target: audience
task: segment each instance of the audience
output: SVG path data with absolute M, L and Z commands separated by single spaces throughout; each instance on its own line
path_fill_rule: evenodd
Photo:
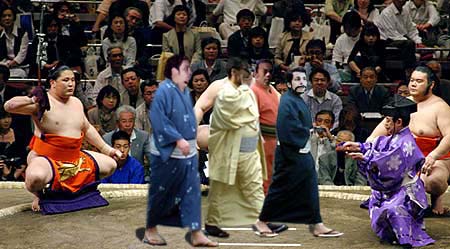
M 353 4 L 353 0 L 325 0 L 325 13 L 328 18 L 329 18 L 330 22 L 331 31 L 330 38 L 330 43 L 334 44 L 337 38 L 341 33 L 341 29 L 342 19 L 345 14 L 348 10 L 352 8 Z
M 167 52 L 171 52 L 177 55 L 186 56 L 192 63 L 196 62 L 200 60 L 201 48 L 201 43 L 199 34 L 197 32 L 193 32 L 187 25 L 190 16 L 189 9 L 183 5 L 179 5 L 174 7 L 171 15 L 174 21 L 174 28 L 169 31 L 163 35 L 163 46 L 162 51 Z
M 434 4 L 427 0 L 411 0 L 404 5 L 403 10 L 410 16 L 418 31 L 423 40 L 427 40 L 430 42 L 434 41 L 430 41 L 437 38 L 436 32 L 438 31 L 437 27 L 440 21 L 440 17 L 438 12 Z
M 353 10 L 357 12 L 364 23 L 373 22 L 378 18 L 379 14 L 380 14 L 378 9 L 376 8 L 375 8 L 373 0 L 355 0 L 354 2 L 354 6 Z
M 355 141 L 360 142 L 365 142 L 368 137 L 370 133 L 366 128 L 362 127 L 361 122 L 362 124 L 361 115 L 355 105 L 347 104 L 342 110 L 339 115 L 339 126 L 335 129 L 331 130 L 333 135 L 337 135 L 338 132 L 342 130 L 348 130 L 352 132 L 355 136 Z
M 152 127 L 149 118 L 149 112 L 151 105 L 151 104 L 156 93 L 156 91 L 158 87 L 158 83 L 154 80 L 150 80 L 146 81 L 143 81 L 140 86 L 140 91 L 142 95 L 144 102 L 137 107 L 136 110 L 135 128 L 146 131 L 150 134 L 152 134 Z
M 123 65 L 127 67 L 135 65 L 137 48 L 136 41 L 133 37 L 129 36 L 128 29 L 128 25 L 125 19 L 122 15 L 114 15 L 109 20 L 108 27 L 105 32 L 105 38 L 102 42 L 102 48 L 105 60 L 109 59 L 108 58 L 108 53 L 109 48 L 114 47 L 121 47 L 123 55 Z
M 111 85 L 120 93 L 126 91 L 121 82 L 121 73 L 124 67 L 122 66 L 124 58 L 123 53 L 123 49 L 120 47 L 110 47 L 107 51 L 108 64 L 106 68 L 102 71 L 98 75 L 95 83 L 93 93 L 93 97 L 96 98 L 100 89 L 107 85 Z
M 141 163 L 131 156 L 130 157 L 129 152 L 131 147 L 130 142 L 130 135 L 124 131 L 120 131 L 113 132 L 111 139 L 112 147 L 121 151 L 123 157 L 115 159 L 117 163 L 117 167 L 113 174 L 101 180 L 102 183 L 129 184 L 140 184 L 144 183 L 144 169 Z
M 105 85 L 100 91 L 96 99 L 96 106 L 88 111 L 87 114 L 89 122 L 96 128 L 98 132 L 102 135 L 111 131 L 116 128 L 116 114 L 115 112 L 120 105 L 120 96 L 118 91 L 113 87 L 109 85 Z
M 381 113 L 382 107 L 386 105 L 390 100 L 390 94 L 388 90 L 383 86 L 377 85 L 377 74 L 376 70 L 372 67 L 366 67 L 361 70 L 360 85 L 351 87 L 348 98 L 348 104 L 355 105 L 360 113 L 371 112 L 376 112 Z
M 362 25 L 361 24 L 361 19 L 358 13 L 354 11 L 349 11 L 343 16 L 342 20 L 342 24 L 344 33 L 339 36 L 336 41 L 334 48 L 333 47 L 332 61 L 338 68 L 342 68 L 345 65 L 347 65 L 347 62 L 352 50 L 359 39 Z
M 333 112 L 336 118 L 334 123 L 332 126 L 334 129 L 338 124 L 337 120 L 342 109 L 342 100 L 335 94 L 327 90 L 329 86 L 331 79 L 330 75 L 325 69 L 321 68 L 316 68 L 309 74 L 309 79 L 312 84 L 312 89 L 301 95 L 306 104 L 310 109 L 312 122 L 314 122 L 316 114 L 321 110 L 329 110 Z
M 357 161 L 346 155 L 345 151 L 339 151 L 333 150 L 326 153 L 319 158 L 319 162 L 318 183 L 321 185 L 351 186 L 358 185 L 367 185 L 367 182 L 364 177 L 359 171 Z M 346 130 L 342 130 L 337 133 L 336 139 L 336 143 L 341 143 L 351 141 L 355 141 L 355 135 L 350 131 Z
M 320 110 L 315 116 L 313 131 L 310 137 L 311 147 L 311 154 L 314 160 L 317 173 L 319 170 L 319 160 L 320 156 L 331 151 L 334 151 L 336 146 L 335 137 L 329 132 L 332 128 L 335 121 L 335 116 L 333 112 L 328 110 Z
M 121 99 L 121 103 L 124 105 L 129 105 L 135 108 L 143 103 L 144 101 L 143 97 L 140 91 L 140 82 L 141 80 L 135 68 L 129 68 L 122 71 L 121 74 L 122 83 L 125 90 L 125 91 L 121 92 L 120 95 Z
M 250 43 L 248 35 L 254 23 L 255 19 L 255 14 L 251 10 L 247 9 L 242 9 L 237 13 L 236 18 L 239 29 L 230 35 L 228 39 L 227 45 L 227 49 L 228 57 L 239 57 L 243 59 L 248 59 L 248 48 Z
M 193 72 L 199 69 L 205 69 L 207 72 L 211 82 L 221 79 L 225 78 L 227 76 L 226 67 L 226 63 L 220 59 L 221 53 L 221 45 L 219 40 L 213 37 L 209 37 L 202 40 L 201 44 L 202 54 L 202 59 L 199 61 L 191 65 L 191 69 Z
M 53 15 L 56 16 L 59 21 L 60 27 L 60 35 L 66 36 L 70 39 L 73 44 L 76 44 L 77 48 L 81 48 L 87 46 L 87 39 L 84 34 L 83 27 L 81 26 L 79 17 L 75 14 L 74 14 L 72 10 L 72 6 L 67 1 L 61 1 L 63 2 L 58 2 L 53 5 Z
M 268 38 L 267 34 L 263 28 L 259 27 L 253 27 L 249 32 L 249 36 L 248 57 L 249 65 L 251 65 L 253 73 L 255 71 L 256 65 L 258 61 L 265 59 L 273 59 L 273 55 L 269 48 L 268 42 Z
M 398 85 L 396 90 L 396 94 L 397 94 L 404 97 L 409 97 L 410 95 L 408 87 L 408 82 L 404 81 L 401 81 Z

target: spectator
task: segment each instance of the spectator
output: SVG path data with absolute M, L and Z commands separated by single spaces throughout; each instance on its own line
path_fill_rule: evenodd
M 255 15 L 251 10 L 247 9 L 242 9 L 237 13 L 236 18 L 239 29 L 230 35 L 228 39 L 227 46 L 227 52 L 229 57 L 239 57 L 242 59 L 247 59 L 248 57 L 249 37 L 248 39 L 249 32 L 252 27 L 255 20 Z
M 140 82 L 141 80 L 135 68 L 129 68 L 122 71 L 121 74 L 122 83 L 125 89 L 126 90 L 120 93 L 121 99 L 121 103 L 124 105 L 129 105 L 135 108 L 144 102 L 143 96 L 142 95 L 140 91 Z
M 117 167 L 113 174 L 101 180 L 102 183 L 128 184 L 140 184 L 144 183 L 144 169 L 142 165 L 136 159 L 129 155 L 130 147 L 130 134 L 120 130 L 113 133 L 111 139 L 112 147 L 121 151 L 123 157 L 116 159 Z
M 223 22 L 219 26 L 219 32 L 223 40 L 229 39 L 230 35 L 242 28 L 239 23 L 240 21 L 238 16 L 240 11 L 246 9 L 257 15 L 263 15 L 267 12 L 267 8 L 262 0 L 251 0 L 247 1 L 243 0 L 221 0 L 216 7 L 213 12 L 213 16 L 218 16 L 223 14 Z M 253 16 L 252 25 L 256 19 Z
M 334 151 L 336 146 L 335 138 L 330 132 L 335 122 L 335 116 L 333 112 L 329 110 L 321 110 L 315 115 L 315 119 L 313 123 L 313 131 L 310 137 L 311 147 L 311 154 L 314 160 L 316 172 L 320 171 L 319 170 L 319 160 L 320 156 L 329 152 Z
M 332 61 L 338 68 L 342 68 L 345 64 L 346 66 L 350 54 L 355 45 L 360 37 L 361 27 L 361 19 L 358 13 L 354 11 L 348 11 L 342 19 L 342 23 L 344 31 L 344 33 L 339 36 L 336 41 L 335 45 L 333 49 L 332 57 Z
M 106 61 L 107 59 L 107 52 L 110 47 L 115 47 L 117 46 L 122 47 L 123 58 L 123 64 L 127 67 L 134 66 L 136 59 L 136 55 L 137 49 L 136 40 L 132 37 L 128 35 L 128 25 L 125 19 L 122 15 L 114 15 L 109 20 L 108 27 L 105 32 L 105 38 L 102 42 L 102 46 L 103 54 Z
M 0 32 L 0 64 L 6 65 L 10 69 L 10 73 L 11 77 L 20 78 L 26 78 L 28 75 L 28 65 L 26 65 L 26 59 L 28 48 L 28 41 L 29 43 L 28 33 L 24 30 L 20 28 L 15 24 L 16 18 L 16 11 L 10 7 L 5 7 L 7 8 L 2 9 L 0 15 L 0 26 L 4 28 Z
M 226 69 L 226 63 L 222 60 L 218 58 L 221 56 L 221 44 L 219 40 L 213 37 L 209 37 L 201 40 L 202 55 L 202 59 L 198 62 L 191 64 L 191 70 L 194 71 L 198 69 L 204 69 L 206 70 L 211 81 L 212 82 L 216 80 L 222 79 L 227 76 Z
M 379 18 L 374 22 L 379 29 L 382 39 L 386 40 L 386 46 L 392 46 L 400 49 L 400 57 L 403 61 L 404 67 L 407 71 L 411 71 L 415 66 L 416 62 L 415 51 L 416 46 L 423 47 L 422 40 L 419 35 L 416 27 L 407 11 L 403 11 L 403 7 L 406 1 L 404 0 L 393 0 L 393 2 L 382 11 Z
M 150 134 L 145 131 L 135 128 L 135 124 L 136 112 L 134 108 L 128 105 L 122 105 L 116 110 L 116 114 L 117 128 L 114 130 L 103 135 L 103 139 L 110 145 L 112 144 L 111 142 L 112 134 L 119 130 L 124 131 L 130 135 L 131 146 L 130 153 L 131 156 L 139 161 L 144 167 L 149 168 L 144 162 L 144 155 L 149 161 L 150 157 Z
M 273 55 L 269 48 L 267 34 L 263 28 L 259 27 L 255 27 L 250 30 L 249 35 L 249 41 L 250 41 L 248 49 L 248 53 L 249 57 L 248 56 L 249 63 L 252 67 L 254 73 L 256 66 L 257 62 L 261 60 L 272 60 L 274 56 Z
M 401 81 L 397 87 L 396 92 L 396 93 L 401 96 L 404 97 L 409 97 L 410 95 L 408 87 L 408 82 L 402 81 L 402 83 Z
M 152 39 L 153 43 L 160 44 L 162 40 L 162 34 L 176 27 L 175 25 L 172 14 L 174 7 L 180 5 L 184 5 L 188 10 L 188 14 L 189 18 L 186 25 L 190 27 L 195 24 L 195 25 L 199 26 L 201 22 L 206 19 L 206 6 L 202 1 L 198 0 L 175 0 L 171 1 L 163 0 L 155 0 L 152 5 L 150 9 L 150 21 L 152 25 Z
M 201 43 L 199 34 L 197 32 L 193 32 L 187 25 L 190 16 L 189 10 L 186 6 L 182 5 L 178 5 L 173 8 L 172 15 L 175 25 L 174 29 L 172 29 L 163 35 L 163 46 L 162 50 L 166 52 L 171 52 L 177 55 L 184 56 L 188 57 L 192 64 L 200 60 L 201 48 Z
M 450 80 L 446 79 L 442 79 L 442 75 L 441 64 L 437 61 L 431 60 L 433 61 L 429 61 L 426 65 L 433 71 L 437 78 L 439 82 L 435 82 L 435 86 L 432 90 L 434 94 L 442 98 L 446 103 L 450 105 Z
M 282 95 L 288 91 L 288 87 L 287 83 L 286 74 L 283 72 L 277 72 L 277 70 L 274 74 L 273 81 L 274 79 L 274 86 L 277 91 Z
M 373 22 L 377 19 L 380 14 L 378 9 L 374 7 L 374 1 L 372 0 L 355 0 L 354 3 L 354 7 L 353 9 L 357 12 L 364 23 L 365 24 L 369 22 Z
M 436 9 L 435 5 L 427 0 L 411 0 L 406 3 L 403 8 L 404 11 L 409 14 L 413 22 L 416 26 L 422 39 L 431 42 L 436 42 L 438 35 L 438 29 L 437 27 L 440 21 L 440 17 L 438 12 Z
M 67 36 L 71 41 L 77 48 L 81 48 L 87 46 L 87 39 L 84 34 L 84 30 L 80 24 L 80 20 L 78 16 L 73 13 L 70 3 L 64 1 L 53 4 L 53 8 L 54 10 L 53 15 L 59 20 L 60 26 L 60 34 L 63 36 Z
M 316 114 L 321 110 L 329 110 L 334 113 L 335 117 L 339 117 L 339 114 L 342 109 L 342 102 L 340 98 L 335 94 L 327 90 L 331 80 L 330 75 L 325 69 L 321 68 L 316 68 L 309 74 L 309 79 L 312 84 L 312 89 L 302 94 L 302 97 L 306 104 L 310 109 L 311 116 L 311 120 L 314 122 Z M 334 123 L 332 127 L 337 127 L 338 123 L 336 118 Z
M 96 107 L 89 110 L 87 114 L 89 122 L 96 128 L 100 135 L 102 135 L 115 129 L 117 124 L 115 112 L 120 105 L 120 96 L 118 91 L 113 87 L 109 85 L 105 85 L 100 91 L 96 99 Z
M 331 32 L 330 37 L 330 43 L 334 44 L 337 38 L 341 33 L 341 30 L 342 18 L 348 10 L 352 8 L 353 4 L 353 0 L 326 0 L 325 3 L 325 12 L 326 16 L 330 19 Z
M 93 99 L 97 97 L 98 93 L 104 86 L 109 85 L 113 86 L 120 93 L 126 91 L 121 82 L 121 73 L 123 69 L 122 65 L 124 57 L 122 48 L 113 46 L 113 47 L 108 48 L 107 53 L 108 62 L 108 66 L 104 70 L 100 72 L 96 80 L 94 87 L 93 94 Z
M 304 59 L 300 59 L 299 65 L 304 67 L 307 73 L 307 77 L 310 78 L 310 75 L 313 70 L 319 68 L 326 70 L 330 76 L 330 81 L 327 89 L 335 93 L 341 92 L 341 79 L 338 71 L 335 65 L 331 64 L 327 62 L 324 62 L 324 58 L 326 50 L 325 44 L 322 40 L 316 39 L 312 39 L 314 40 L 310 40 L 306 46 L 306 53 L 307 51 L 306 63 Z M 311 82 L 309 82 L 309 89 L 311 86 Z
M 352 132 L 355 136 L 355 140 L 358 142 L 365 142 L 369 135 L 370 135 L 369 131 L 361 126 L 361 116 L 355 105 L 347 104 L 342 110 L 339 115 L 339 124 L 338 128 L 332 130 L 332 135 L 337 135 L 337 132 L 344 130 L 348 130 Z
M 304 32 L 302 29 L 304 24 L 304 20 L 309 20 L 309 17 L 306 12 L 301 12 L 295 11 L 288 13 L 284 19 L 284 31 L 280 37 L 280 41 L 277 46 L 275 50 L 275 64 L 285 71 L 289 71 L 291 67 L 292 68 L 298 67 L 295 63 L 295 57 L 306 54 L 306 44 L 313 38 L 313 34 L 310 32 Z
M 8 67 L 4 65 L 0 64 L 0 92 L 2 92 L 5 88 L 6 84 L 8 81 L 10 76 L 10 72 Z M 3 106 L 3 97 L 1 93 L 0 96 L 0 106 Z
M 0 108 L 0 175 L 0 181 L 23 181 L 26 165 L 26 158 L 27 154 L 25 148 L 16 143 L 15 133 L 11 126 L 12 119 L 10 114 L 4 110 L 2 105 Z
M 360 37 L 353 48 L 348 59 L 348 64 L 352 72 L 352 76 L 355 81 L 359 79 L 361 73 L 361 69 L 367 67 L 372 67 L 376 69 L 377 74 L 382 74 L 381 73 L 385 66 L 385 41 L 380 39 L 380 33 L 376 25 L 372 23 L 366 23 L 363 27 Z
M 319 185 L 331 185 L 342 186 L 367 185 L 367 182 L 364 178 L 359 172 L 357 162 L 350 157 L 346 156 L 345 151 L 338 151 L 335 150 L 327 152 L 327 153 L 319 157 L 319 164 L 318 181 Z M 337 143 L 349 142 L 350 141 L 354 142 L 355 138 L 354 134 L 350 131 L 346 130 L 338 131 L 336 138 Z
M 390 100 L 390 94 L 388 90 L 383 86 L 376 85 L 377 83 L 377 74 L 375 69 L 371 67 L 362 68 L 360 80 L 360 85 L 351 87 L 348 98 L 348 103 L 355 105 L 360 113 L 371 112 L 376 112 L 381 113 L 382 107 L 387 104 Z
M 159 83 L 154 80 L 150 80 L 148 81 L 143 81 L 140 86 L 141 93 L 143 97 L 144 101 L 144 103 L 140 104 L 136 109 L 136 111 L 135 128 L 146 131 L 150 134 L 152 134 L 152 128 L 148 114 L 157 89 L 158 88 L 158 84 Z

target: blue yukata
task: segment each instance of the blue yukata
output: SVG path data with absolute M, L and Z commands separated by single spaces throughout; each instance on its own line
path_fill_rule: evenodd
M 126 162 L 121 168 L 117 168 L 112 175 L 102 179 L 101 183 L 128 184 L 140 184 L 144 183 L 144 167 L 140 163 L 140 162 L 131 156 L 128 156 Z
M 424 212 L 428 204 L 423 182 L 418 175 L 424 161 L 424 156 L 417 146 L 409 128 L 406 127 L 398 133 L 391 136 L 380 136 L 372 143 L 365 143 L 360 145 L 361 151 L 364 155 L 363 160 L 359 162 L 360 172 L 366 176 L 372 189 L 372 193 L 369 200 L 369 212 L 371 220 L 371 226 L 374 231 L 382 240 L 407 246 L 417 247 L 434 243 L 434 241 L 426 232 L 422 230 Z
M 278 113 L 276 127 L 279 144 L 276 148 L 274 170 L 272 178 L 272 182 L 269 188 L 259 219 L 263 221 L 275 221 L 308 224 L 314 224 L 322 222 L 320 212 L 317 174 L 315 168 L 315 163 L 310 152 L 310 145 L 309 140 L 312 126 L 311 115 L 308 107 L 302 98 L 290 90 L 281 97 Z
M 201 197 L 196 142 L 196 133 L 197 125 L 188 88 L 182 92 L 171 80 L 167 79 L 160 84 L 153 101 L 149 115 L 152 124 L 153 132 L 151 140 L 151 184 L 149 191 L 147 217 L 147 228 L 159 225 L 186 227 L 194 231 L 201 229 Z M 176 140 L 185 139 L 190 145 L 189 155 L 185 156 L 176 146 Z

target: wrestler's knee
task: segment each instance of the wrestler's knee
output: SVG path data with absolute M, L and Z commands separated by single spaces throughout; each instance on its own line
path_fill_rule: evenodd
M 447 187 L 447 181 L 441 177 L 436 175 L 430 175 L 430 176 L 423 178 L 425 186 L 426 192 L 427 192 L 434 195 L 440 195 L 446 191 Z
M 113 174 L 117 166 L 117 165 L 116 161 L 112 158 L 103 154 L 95 152 L 89 151 L 89 153 L 93 156 L 99 167 L 100 178 L 103 178 L 109 176 Z
M 51 179 L 52 175 L 50 166 L 51 167 L 46 159 L 42 158 L 36 158 L 31 161 L 31 162 L 27 168 L 26 172 L 25 183 L 26 189 L 31 192 L 36 192 L 42 190 L 45 186 Z

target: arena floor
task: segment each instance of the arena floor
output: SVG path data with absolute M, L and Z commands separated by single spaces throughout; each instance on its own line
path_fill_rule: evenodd
M 134 196 L 136 197 L 109 198 L 110 206 L 59 215 L 45 216 L 27 210 L 0 218 L 0 248 L 34 248 L 86 249 L 95 248 L 130 249 L 151 248 L 151 246 L 141 243 L 145 224 L 146 196 Z M 247 226 L 242 230 L 230 230 L 231 238 L 218 240 L 221 244 L 220 248 L 318 248 L 322 249 L 371 248 L 402 248 L 381 242 L 371 230 L 367 211 L 359 208 L 360 201 L 321 197 L 320 201 L 323 219 L 327 225 L 345 233 L 343 237 L 326 239 L 313 237 L 307 230 L 307 225 L 289 224 L 289 227 L 296 229 L 284 232 L 275 238 L 258 238 Z M 427 232 L 438 242 L 425 248 L 450 248 L 450 219 L 440 218 L 426 219 Z M 0 189 L 0 211 L 5 208 L 21 204 L 31 203 L 33 196 L 23 189 Z M 185 230 L 179 228 L 161 227 L 160 231 L 167 241 L 169 246 L 157 248 L 191 248 L 184 240 Z M 348 193 L 368 194 L 368 191 L 344 191 Z M 447 192 L 446 205 L 450 207 L 450 196 Z M 203 203 L 203 211 L 206 206 L 205 197 Z

